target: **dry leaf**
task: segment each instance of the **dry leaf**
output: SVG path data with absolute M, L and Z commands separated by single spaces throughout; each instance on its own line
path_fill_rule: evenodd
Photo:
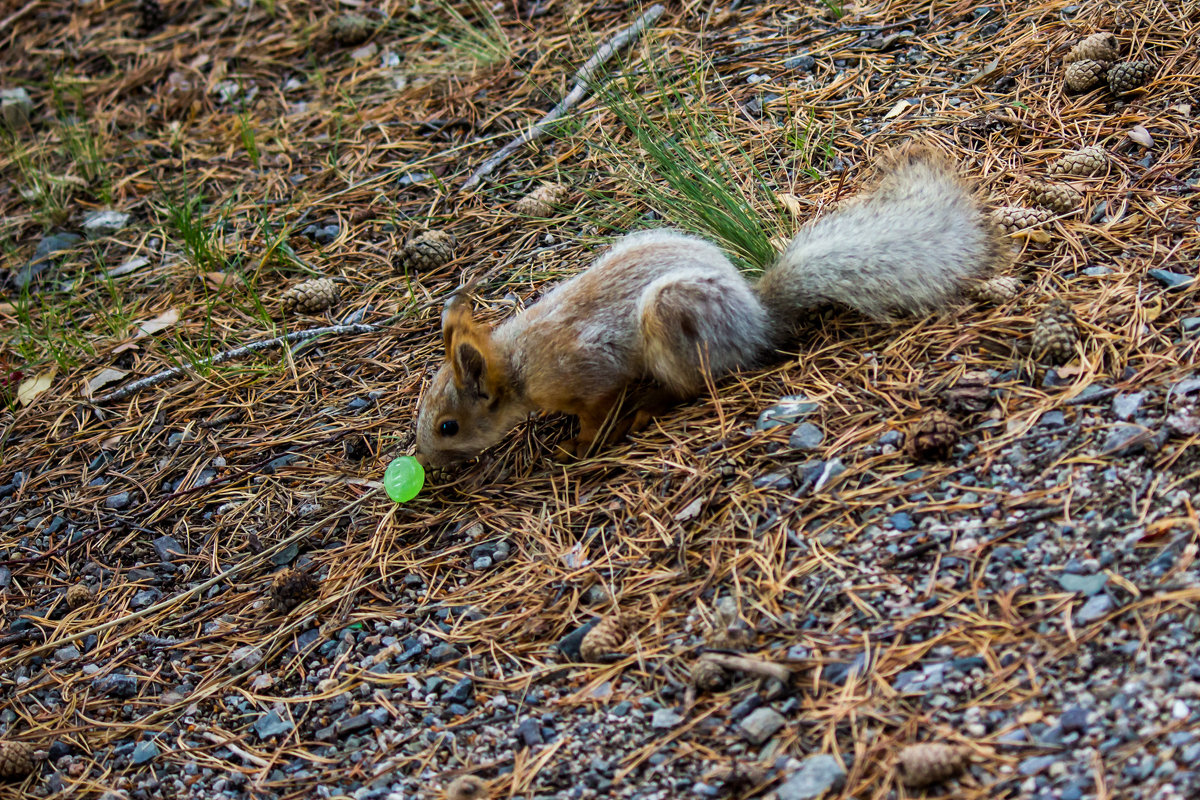
M 100 446 L 102 450 L 117 450 L 123 438 L 123 436 L 119 434 L 107 438 L 101 441 Z
M 118 355 L 129 350 L 135 351 L 140 350 L 140 347 L 136 344 L 132 342 L 126 342 L 115 347 L 112 352 L 113 355 Z
M 14 316 L 17 310 L 13 304 L 6 302 L 0 302 L 0 314 L 3 314 L 7 316 Z
M 886 120 L 894 118 L 899 116 L 915 106 L 904 99 L 901 99 L 890 109 L 883 119 Z
M 51 385 L 55 376 L 56 370 L 52 368 L 51 370 L 24 380 L 19 384 L 17 392 L 17 400 L 24 406 L 30 405 L 38 396 L 46 391 Z
M 210 288 L 219 289 L 235 285 L 238 279 L 237 275 L 220 272 L 207 272 L 203 274 L 203 278 Z
M 703 503 L 703 498 L 697 498 L 692 501 L 674 516 L 675 521 L 681 522 L 690 520 L 696 517 L 700 513 Z
M 137 271 L 150 263 L 148 258 L 137 256 L 128 259 L 120 265 L 110 270 L 106 273 L 108 277 L 117 277 Z
M 105 368 L 90 379 L 87 383 L 85 389 L 85 395 L 91 397 L 98 389 L 122 379 L 129 374 L 127 371 L 111 368 Z
M 1152 148 L 1154 144 L 1153 138 L 1147 129 L 1140 125 L 1135 125 L 1132 129 L 1127 132 L 1127 136 L 1133 141 L 1146 148 Z
M 1029 709 L 1019 715 L 1018 719 L 1018 723 L 1024 725 L 1029 725 L 1040 721 L 1044 716 L 1043 712 L 1037 709 Z
M 136 323 L 137 327 L 134 339 L 151 335 L 175 324 L 179 319 L 179 310 L 172 308 L 157 317 L 147 321 Z
M 788 193 L 781 193 L 776 197 L 779 201 L 787 210 L 791 214 L 796 217 L 802 216 L 802 206 L 800 200 L 796 195 Z

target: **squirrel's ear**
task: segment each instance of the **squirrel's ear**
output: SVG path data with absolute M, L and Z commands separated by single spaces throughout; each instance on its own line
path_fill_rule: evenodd
M 483 351 L 477 347 L 475 343 L 463 337 L 453 346 L 451 362 L 457 389 L 487 399 L 491 394 L 487 379 L 488 366 Z
M 452 355 L 456 338 L 461 334 L 475 331 L 477 327 L 468 301 L 461 293 L 457 293 L 446 301 L 442 315 L 442 330 L 446 361 L 452 361 Z
M 460 294 L 451 298 L 445 305 L 442 317 L 445 358 L 452 366 L 455 386 L 461 391 L 487 399 L 494 399 L 499 391 L 491 372 L 493 357 L 489 327 L 475 322 L 468 301 Z

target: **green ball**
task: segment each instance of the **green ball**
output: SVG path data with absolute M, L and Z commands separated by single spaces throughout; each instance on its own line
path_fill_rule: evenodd
M 405 503 L 416 497 L 423 486 L 425 477 L 424 467 L 413 456 L 402 456 L 393 460 L 386 469 L 383 481 L 385 490 L 390 498 L 397 503 Z

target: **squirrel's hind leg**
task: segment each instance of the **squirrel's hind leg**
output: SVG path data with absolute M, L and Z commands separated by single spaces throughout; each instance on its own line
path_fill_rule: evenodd
M 704 390 L 706 375 L 718 377 L 736 368 L 754 364 L 768 347 L 766 312 L 747 283 L 731 268 L 721 270 L 698 268 L 676 270 L 653 281 L 643 292 L 638 305 L 642 354 L 648 374 L 678 399 L 694 397 Z

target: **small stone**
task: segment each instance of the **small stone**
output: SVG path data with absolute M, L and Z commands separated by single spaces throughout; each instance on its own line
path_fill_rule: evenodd
M 655 711 L 651 719 L 651 726 L 656 729 L 667 729 L 674 728 L 682 722 L 683 718 L 680 714 L 673 709 L 669 708 L 660 708 Z
M 896 531 L 905 532 L 911 530 L 915 527 L 915 523 L 910 515 L 905 512 L 897 512 L 888 518 L 889 523 Z
M 1060 718 L 1060 725 L 1065 733 L 1083 733 L 1087 731 L 1089 714 L 1087 710 L 1076 705 L 1065 710 Z
M 108 209 L 90 212 L 83 218 L 82 227 L 87 239 L 92 239 L 113 235 L 128 225 L 130 214 L 114 210 Z
M 465 677 L 456 682 L 453 687 L 443 695 L 443 700 L 448 703 L 465 703 L 473 697 L 474 693 L 474 684 L 472 678 Z
M 281 717 L 275 710 L 271 710 L 260 717 L 253 725 L 255 733 L 264 740 L 270 737 L 285 734 L 292 730 L 294 725 L 291 721 Z
M 110 509 L 115 510 L 122 510 L 129 506 L 131 499 L 130 491 L 123 491 L 107 497 L 105 501 L 105 506 Z
M 160 561 L 165 562 L 171 562 L 175 556 L 186 555 L 186 550 L 172 536 L 164 535 L 153 540 L 152 545 Z
M 1091 575 L 1078 575 L 1069 573 L 1059 576 L 1059 583 L 1065 591 L 1081 593 L 1086 596 L 1092 596 L 1102 591 L 1108 580 L 1107 576 L 1102 573 Z
M 841 787 L 845 781 L 846 771 L 833 756 L 825 754 L 806 757 L 801 765 L 776 792 L 777 800 L 814 800 Z
M 440 643 L 429 650 L 429 658 L 432 663 L 438 664 L 456 660 L 462 657 L 461 652 L 451 645 L 447 643 Z
M 516 730 L 516 735 L 523 745 L 530 748 L 544 743 L 544 738 L 541 730 L 541 726 L 537 719 L 532 717 L 528 717 L 519 724 Z
M 780 713 L 769 707 L 761 707 L 746 716 L 739 724 L 744 738 L 756 745 L 762 744 L 784 726 L 786 721 Z
M 332 22 L 330 32 L 339 45 L 350 46 L 361 44 L 368 38 L 376 27 L 372 19 L 361 14 L 349 12 L 338 15 Z
M 1138 392 L 1134 393 L 1117 395 L 1113 400 L 1112 404 L 1115 415 L 1122 420 L 1128 420 L 1138 412 L 1147 396 L 1147 392 Z
M 120 699 L 127 699 L 137 696 L 137 680 L 135 676 L 119 673 L 111 673 L 111 674 L 95 678 L 92 682 L 92 686 L 99 694 Z
M 806 450 L 814 450 L 820 447 L 824 439 L 824 433 L 819 427 L 811 423 L 806 422 L 799 424 L 789 438 L 789 446 L 795 449 Z
M 255 668 L 262 662 L 264 655 L 261 649 L 253 645 L 245 645 L 234 650 L 230 655 L 230 660 L 235 671 L 240 672 L 247 672 Z
M 160 750 L 153 740 L 147 740 L 139 743 L 134 749 L 130 757 L 131 762 L 137 766 L 151 760 L 160 754 Z
M 67 662 L 75 659 L 80 656 L 79 650 L 73 646 L 68 646 L 54 650 L 54 656 L 57 662 Z
M 1169 290 L 1174 290 L 1184 288 L 1193 282 L 1194 277 L 1162 269 L 1149 269 L 1147 274 L 1164 285 Z
M 1113 608 L 1113 602 L 1107 594 L 1097 594 L 1089 599 L 1075 615 L 1076 625 L 1086 625 L 1102 618 Z
M 1116 456 L 1132 455 L 1143 447 L 1145 440 L 1146 429 L 1139 425 L 1131 423 L 1123 423 L 1114 426 L 1107 435 L 1102 446 L 1102 452 Z
M 367 44 L 354 50 L 350 54 L 351 60 L 360 63 L 371 61 L 378 52 L 378 46 L 373 41 Z
M 816 412 L 819 408 L 818 404 L 811 401 L 804 395 L 785 396 L 776 404 L 766 409 L 760 414 L 756 423 L 756 430 L 766 430 L 776 426 L 789 424 L 797 422 L 802 418 Z
M 1018 771 L 1021 775 L 1028 776 L 1035 775 L 1045 770 L 1058 761 L 1058 756 L 1048 755 L 1046 756 L 1038 756 L 1027 758 L 1022 761 L 1018 764 Z
M 131 608 L 139 609 L 148 607 L 159 601 L 162 596 L 161 590 L 152 587 L 141 590 L 134 594 L 130 601 Z

